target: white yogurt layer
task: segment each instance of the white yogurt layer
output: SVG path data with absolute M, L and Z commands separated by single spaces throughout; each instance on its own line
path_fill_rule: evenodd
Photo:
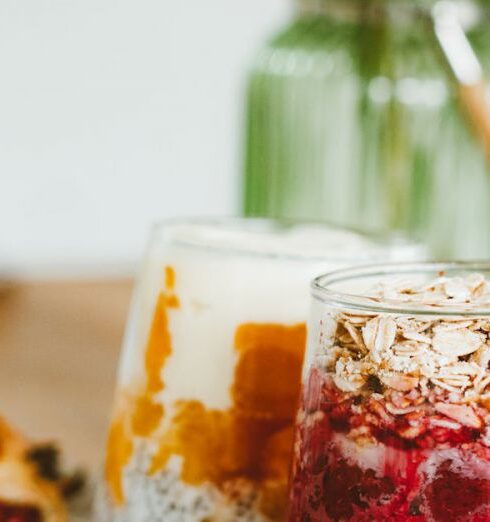
M 180 308 L 169 310 L 173 352 L 166 362 L 164 372 L 165 390 L 162 398 L 168 405 L 177 399 L 196 399 L 213 408 L 227 408 L 230 404 L 230 387 L 232 383 L 235 358 L 233 342 L 236 328 L 246 322 L 293 324 L 306 321 L 309 304 L 309 281 L 318 274 L 360 262 L 393 260 L 404 256 L 410 260 L 416 258 L 420 251 L 412 246 L 383 244 L 351 232 L 316 226 L 300 226 L 274 230 L 252 225 L 249 230 L 232 221 L 229 226 L 191 224 L 173 225 L 160 229 L 149 248 L 127 330 L 120 373 L 120 385 L 126 386 L 143 374 L 143 357 L 149 329 L 158 294 L 164 288 L 164 266 L 173 266 L 176 278 L 175 293 L 180 301 Z

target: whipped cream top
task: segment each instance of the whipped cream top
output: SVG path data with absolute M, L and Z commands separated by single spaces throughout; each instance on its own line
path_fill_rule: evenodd
M 251 255 L 282 257 L 305 259 L 309 258 L 334 260 L 361 259 L 370 260 L 381 259 L 385 261 L 389 259 L 415 259 L 421 256 L 420 246 L 416 244 L 394 239 L 382 238 L 361 234 L 357 232 L 323 224 L 282 224 L 266 220 L 238 220 L 229 220 L 221 223 L 184 223 L 171 226 L 171 235 L 174 242 L 183 246 L 203 248 L 209 250 L 225 251 Z M 162 232 L 167 229 L 162 226 Z

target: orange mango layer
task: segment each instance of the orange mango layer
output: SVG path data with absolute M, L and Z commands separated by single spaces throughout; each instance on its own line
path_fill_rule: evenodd
M 182 480 L 192 485 L 209 481 L 221 488 L 229 479 L 244 478 L 260 483 L 262 491 L 261 499 L 263 512 L 274 520 L 280 520 L 283 515 L 290 457 L 292 449 L 294 416 L 300 388 L 301 370 L 307 329 L 304 324 L 289 326 L 274 324 L 246 323 L 237 327 L 234 343 L 237 356 L 233 384 L 231 388 L 232 406 L 227 410 L 213 410 L 194 400 L 178 401 L 175 405 L 175 412 L 168 430 L 158 438 L 158 450 L 154 456 L 149 474 L 164 469 L 171 455 L 182 456 Z M 154 433 L 164 414 L 163 407 L 155 402 L 153 396 L 164 387 L 161 377 L 165 361 L 172 351 L 167 312 L 178 300 L 171 292 L 175 283 L 175 274 L 167 268 L 166 289 L 159 298 L 147 345 L 145 361 L 147 385 L 143 393 L 134 400 L 131 408 L 129 438 L 121 430 L 119 419 L 114 422 L 109 439 L 106 467 L 106 478 L 117 504 L 124 503 L 124 493 L 121 486 L 123 469 L 128 463 L 132 449 L 131 436 L 147 437 Z

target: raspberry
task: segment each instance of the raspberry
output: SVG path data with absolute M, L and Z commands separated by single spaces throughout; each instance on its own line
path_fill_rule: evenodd
M 350 465 L 344 460 L 340 459 L 325 472 L 323 479 L 323 495 L 326 513 L 334 520 L 352 517 L 354 506 L 364 509 L 368 508 L 370 502 L 375 501 L 383 504 L 395 491 L 395 487 L 390 477 L 376 477 L 375 472 L 370 469 L 364 472 L 358 467 Z
M 424 493 L 433 516 L 437 522 L 457 521 L 469 516 L 475 511 L 485 505 L 485 513 L 486 517 L 490 517 L 490 486 L 489 481 L 477 478 L 469 478 L 455 472 L 451 469 L 452 461 L 447 459 L 438 467 L 435 478 L 426 488 Z M 483 512 L 478 514 L 483 516 Z
M 292 480 L 291 522 L 314 520 L 352 520 L 358 522 L 381 520 L 388 522 L 421 522 L 428 519 L 438 522 L 490 522 L 490 480 L 479 477 L 477 472 L 472 479 L 459 471 L 449 460 L 440 465 L 429 484 L 422 463 L 451 451 L 465 462 L 476 459 L 483 464 L 490 462 L 490 449 L 479 442 L 481 430 L 450 421 L 433 410 L 430 404 L 407 414 L 391 414 L 385 407 L 385 401 L 337 391 L 324 376 L 324 384 L 320 387 L 317 376 L 316 388 L 321 389 L 322 397 L 315 402 L 320 405 L 317 410 L 308 410 L 308 419 L 299 426 L 300 433 L 297 462 Z M 355 442 L 357 436 L 376 439 L 383 456 L 384 465 L 376 470 L 358 466 L 350 452 L 347 457 L 335 441 L 337 437 Z

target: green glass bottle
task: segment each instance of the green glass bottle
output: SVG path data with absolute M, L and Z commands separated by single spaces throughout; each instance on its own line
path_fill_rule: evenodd
M 373 231 L 400 231 L 429 244 L 433 255 L 446 258 L 490 258 L 490 174 L 481 147 L 466 124 L 432 33 L 422 13 L 432 5 L 430 1 L 402 0 L 304 0 L 299 3 L 295 20 L 268 43 L 257 56 L 248 82 L 244 182 L 244 214 L 251 216 L 316 219 Z M 489 19 L 483 2 L 462 5 L 467 33 L 486 70 L 490 71 L 490 32 L 486 29 Z

